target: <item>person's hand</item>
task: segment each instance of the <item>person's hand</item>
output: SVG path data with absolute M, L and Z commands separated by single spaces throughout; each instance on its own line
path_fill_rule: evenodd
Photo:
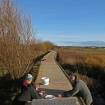
M 41 91 L 39 94 L 44 96 L 45 95 L 45 91 Z
M 43 93 L 41 92 L 38 94 L 43 95 Z
M 61 98 L 63 96 L 61 94 L 57 94 L 57 97 Z

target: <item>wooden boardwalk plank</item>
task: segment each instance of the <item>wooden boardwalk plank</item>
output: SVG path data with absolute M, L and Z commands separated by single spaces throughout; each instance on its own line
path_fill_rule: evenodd
M 41 84 L 40 89 L 43 90 L 48 94 L 55 95 L 60 92 L 67 91 L 72 89 L 72 87 L 66 76 L 64 74 L 61 69 L 57 64 L 55 61 L 54 57 L 56 56 L 56 52 L 54 51 L 52 51 L 49 53 L 45 56 L 44 55 L 44 59 L 46 59 L 46 61 L 41 61 L 41 66 L 40 64 L 39 72 L 36 82 L 41 83 L 41 78 L 44 77 L 48 77 L 49 79 L 49 85 L 42 85 Z M 68 98 L 75 99 L 77 100 L 76 104 L 77 102 L 77 105 L 83 105 L 79 103 L 81 102 L 78 102 L 78 99 L 75 97 L 70 97 Z

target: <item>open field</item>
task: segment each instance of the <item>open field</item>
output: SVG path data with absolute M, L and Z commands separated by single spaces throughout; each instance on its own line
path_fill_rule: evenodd
M 76 73 L 79 77 L 80 78 L 84 81 L 85 81 L 91 91 L 92 95 L 94 95 L 101 94 L 105 92 L 105 81 L 104 83 L 105 77 L 105 49 L 103 48 L 84 48 L 80 47 L 82 48 L 74 47 L 76 48 L 70 48 L 62 49 L 57 51 L 58 53 L 58 57 L 57 59 L 58 61 L 65 70 L 69 76 L 71 73 L 72 72 Z M 105 95 L 104 93 L 104 97 L 105 99 Z

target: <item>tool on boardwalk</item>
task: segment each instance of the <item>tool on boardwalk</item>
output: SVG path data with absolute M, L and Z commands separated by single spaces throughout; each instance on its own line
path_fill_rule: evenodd
M 55 96 L 53 95 L 47 95 L 46 94 L 45 99 L 51 99 L 49 100 L 55 99 Z
M 42 58 L 42 61 L 46 61 L 45 57 L 43 60 Z

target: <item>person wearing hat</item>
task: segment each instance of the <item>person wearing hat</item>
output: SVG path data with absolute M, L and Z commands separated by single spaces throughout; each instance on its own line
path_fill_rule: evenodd
M 24 104 L 28 101 L 32 101 L 32 99 L 41 99 L 42 98 L 41 94 L 42 96 L 42 93 L 38 94 L 37 90 L 39 89 L 37 87 L 36 89 L 35 82 L 33 85 L 32 81 L 33 77 L 31 74 L 27 74 L 25 78 L 26 81 L 24 81 L 28 83 L 24 83 L 27 85 L 25 86 L 24 87 L 20 93 L 15 97 L 12 103 L 12 105 L 26 105 Z
M 34 85 L 33 81 L 32 83 L 33 77 L 31 74 L 27 74 L 25 77 L 25 79 L 24 79 L 21 87 L 21 91 L 22 91 L 30 84 L 34 86 Z

